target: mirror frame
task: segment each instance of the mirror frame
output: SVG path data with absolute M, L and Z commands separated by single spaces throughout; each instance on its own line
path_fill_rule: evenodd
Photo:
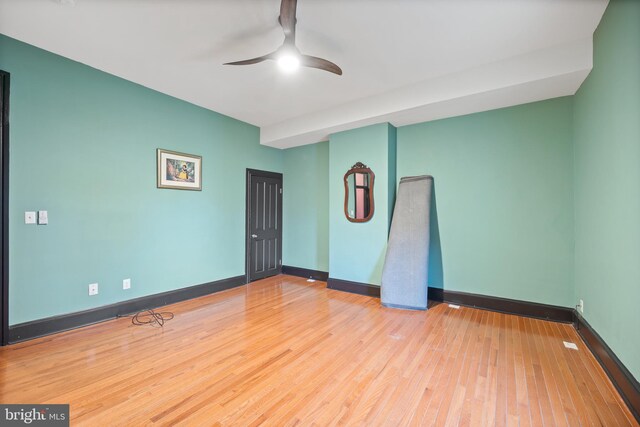
M 374 196 L 374 190 L 375 174 L 370 168 L 361 162 L 357 162 L 345 173 L 344 178 L 345 195 L 344 202 L 344 212 L 345 216 L 350 222 L 361 223 L 369 221 L 372 217 L 375 211 Z M 370 176 L 369 191 L 370 207 L 368 215 L 364 218 L 351 218 L 348 213 L 349 190 L 348 179 L 349 176 L 355 173 L 368 173 Z

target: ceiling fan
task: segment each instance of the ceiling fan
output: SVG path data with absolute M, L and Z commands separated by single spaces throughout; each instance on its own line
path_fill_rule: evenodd
M 279 22 L 283 30 L 285 37 L 283 44 L 275 51 L 255 58 L 233 62 L 226 63 L 223 65 L 247 65 L 256 64 L 268 60 L 275 60 L 286 71 L 292 71 L 301 66 L 318 69 L 330 72 L 338 75 L 342 75 L 342 71 L 339 66 L 327 60 L 312 56 L 301 54 L 295 44 L 296 9 L 297 5 L 297 0 L 282 0 L 280 9 Z

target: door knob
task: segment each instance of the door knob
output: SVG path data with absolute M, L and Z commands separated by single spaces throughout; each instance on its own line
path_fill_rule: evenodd
M 252 238 L 256 238 L 259 237 L 255 234 L 252 234 L 251 236 Z

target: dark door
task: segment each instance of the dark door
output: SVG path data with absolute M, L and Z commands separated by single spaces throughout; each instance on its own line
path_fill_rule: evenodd
M 249 282 L 281 273 L 282 256 L 282 174 L 248 169 L 247 175 L 247 281 Z
M 0 296 L 0 344 L 4 345 L 8 343 L 8 204 L 9 200 L 8 196 L 9 148 L 9 74 L 0 69 L 0 198 L 2 201 L 2 208 L 0 212 Z

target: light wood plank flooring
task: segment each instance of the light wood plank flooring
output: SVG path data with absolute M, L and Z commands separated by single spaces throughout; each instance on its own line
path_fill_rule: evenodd
M 72 425 L 259 425 L 460 425 L 509 425 L 534 426 L 595 425 L 619 426 L 637 425 L 603 371 L 571 326 L 468 308 L 452 309 L 446 304 L 433 304 L 426 313 L 382 308 L 378 299 L 329 290 L 323 282 L 308 283 L 299 277 L 279 276 L 227 291 L 166 307 L 176 315 L 163 329 L 132 325 L 129 318 L 118 319 L 0 349 L 0 403 L 71 403 Z M 565 349 L 562 340 L 577 343 L 579 351 Z

